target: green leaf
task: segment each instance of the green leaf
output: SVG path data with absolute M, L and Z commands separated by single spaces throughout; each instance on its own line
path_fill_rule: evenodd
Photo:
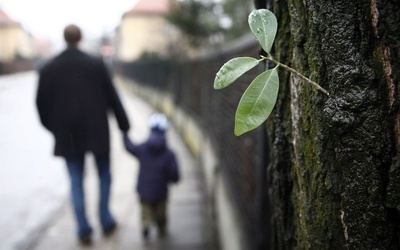
M 214 82 L 214 89 L 221 89 L 227 87 L 242 75 L 254 67 L 259 64 L 259 60 L 256 59 L 251 57 L 239 57 L 230 60 L 223 65 L 217 73 Z
M 260 10 L 255 10 L 251 12 L 248 18 L 248 22 L 251 30 L 254 35 L 259 42 L 262 48 L 268 53 L 270 52 L 276 35 L 277 29 L 277 21 L 275 15 L 270 11 L 266 9 L 258 9 Z
M 236 136 L 241 135 L 260 126 L 268 117 L 271 113 L 275 105 L 279 89 L 279 79 L 277 71 L 277 66 L 273 69 L 268 70 L 256 77 L 246 90 L 240 101 L 236 111 L 234 132 Z

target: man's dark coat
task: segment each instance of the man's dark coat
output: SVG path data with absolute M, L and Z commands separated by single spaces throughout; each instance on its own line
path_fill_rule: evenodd
M 117 120 L 119 127 L 122 131 L 128 131 L 129 127 L 129 122 L 125 112 L 105 66 L 102 60 L 90 56 L 75 48 L 68 48 L 55 58 L 40 71 L 39 81 L 36 102 L 41 122 L 48 130 L 52 132 L 55 138 L 55 147 L 54 154 L 60 156 L 75 156 L 90 151 L 96 154 L 109 153 L 109 129 L 107 113 L 110 109 L 113 111 Z

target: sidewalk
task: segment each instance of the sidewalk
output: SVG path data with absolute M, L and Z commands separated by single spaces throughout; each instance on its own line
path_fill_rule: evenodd
M 34 244 L 27 249 L 46 250 L 71 250 L 75 249 L 118 250 L 130 249 L 139 250 L 167 249 L 180 250 L 206 250 L 204 206 L 200 170 L 195 161 L 172 126 L 168 132 L 169 144 L 176 152 L 180 166 L 181 176 L 181 182 L 170 188 L 170 197 L 168 211 L 169 220 L 168 235 L 165 239 L 159 239 L 156 230 L 151 231 L 149 240 L 143 241 L 140 228 L 140 207 L 135 189 L 138 166 L 138 162 L 124 150 L 122 143 L 122 137 L 113 118 L 111 122 L 112 152 L 112 176 L 113 180 L 111 203 L 111 209 L 119 224 L 119 228 L 113 236 L 107 238 L 103 237 L 97 216 L 98 183 L 93 159 L 91 154 L 87 159 L 85 186 L 88 217 L 94 229 L 93 246 L 85 247 L 81 246 L 77 240 L 75 233 L 75 222 L 69 200 L 66 200 L 59 213 L 39 235 Z M 136 142 L 143 141 L 148 135 L 148 118 L 153 111 L 146 103 L 119 87 L 120 95 L 129 117 L 131 124 L 130 136 Z

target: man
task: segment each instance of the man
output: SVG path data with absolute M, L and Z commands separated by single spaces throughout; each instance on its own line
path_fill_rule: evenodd
M 55 137 L 55 147 L 54 154 L 65 158 L 70 178 L 72 202 L 78 227 L 78 237 L 82 244 L 91 244 L 92 228 L 86 217 L 83 187 L 84 171 L 84 158 L 86 153 L 90 152 L 94 154 L 100 181 L 99 216 L 104 235 L 109 235 L 118 227 L 109 209 L 109 201 L 111 180 L 110 169 L 109 127 L 107 114 L 108 110 L 112 110 L 117 120 L 120 130 L 126 133 L 129 129 L 129 121 L 105 66 L 102 60 L 93 58 L 78 49 L 78 45 L 82 37 L 80 28 L 75 25 L 68 25 L 64 30 L 64 38 L 67 44 L 67 48 L 44 67 L 40 72 L 36 103 L 41 122 Z

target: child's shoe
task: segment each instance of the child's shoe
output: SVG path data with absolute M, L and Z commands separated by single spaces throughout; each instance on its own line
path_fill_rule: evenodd
M 165 238 L 167 234 L 165 226 L 158 226 L 158 231 L 160 239 L 161 238 Z

